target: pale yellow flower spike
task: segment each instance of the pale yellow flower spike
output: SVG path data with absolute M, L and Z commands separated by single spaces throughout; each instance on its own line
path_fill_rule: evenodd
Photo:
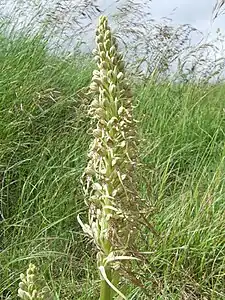
M 113 36 L 109 27 L 107 18 L 101 15 L 96 32 L 96 48 L 93 52 L 98 69 L 94 71 L 89 92 L 94 99 L 90 105 L 89 113 L 92 118 L 92 129 L 93 138 L 88 155 L 89 161 L 82 177 L 82 181 L 85 197 L 85 201 L 89 208 L 89 224 L 83 224 L 78 216 L 78 220 L 84 230 L 94 241 L 98 250 L 97 260 L 99 269 L 107 282 L 112 281 L 113 277 L 112 271 L 120 272 L 120 267 L 127 265 L 126 260 L 134 258 L 133 252 L 137 253 L 136 246 L 136 241 L 138 241 L 139 226 L 142 219 L 140 204 L 140 199 L 137 191 L 135 175 L 135 169 L 137 165 L 137 145 L 136 122 L 133 117 L 132 94 L 125 72 L 123 58 L 122 54 L 118 52 L 118 46 L 116 40 Z M 110 300 L 112 295 L 107 291 L 101 293 L 101 299 L 105 299 Z M 116 286 L 109 284 L 113 289 L 117 290 Z
M 33 264 L 29 264 L 29 268 L 27 269 L 26 274 L 21 274 L 20 277 L 21 281 L 19 284 L 18 295 L 21 299 L 26 300 L 53 300 L 51 293 L 48 287 L 44 286 L 46 287 L 41 288 L 37 272 L 37 267 Z

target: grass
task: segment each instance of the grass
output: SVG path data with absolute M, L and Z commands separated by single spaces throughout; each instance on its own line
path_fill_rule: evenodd
M 17 299 L 16 293 L 20 273 L 27 269 L 29 261 L 35 263 L 40 269 L 47 282 L 54 291 L 56 299 L 97 300 L 99 283 L 95 263 L 95 255 L 92 246 L 84 236 L 76 218 L 78 213 L 86 213 L 80 182 L 80 177 L 86 164 L 86 155 L 90 138 L 88 134 L 89 122 L 86 111 L 86 104 L 79 89 L 88 85 L 91 78 L 92 65 L 88 57 L 49 55 L 45 45 L 38 36 L 32 38 L 21 36 L 12 40 L 5 37 L 2 32 L 0 36 L 0 126 L 0 151 L 1 209 L 5 220 L 1 221 L 0 284 L 0 299 Z M 135 87 L 136 117 L 139 121 L 139 132 L 142 140 L 140 148 L 140 157 L 144 165 L 139 172 L 140 188 L 143 195 L 155 209 L 151 217 L 160 235 L 158 239 L 146 231 L 142 237 L 146 239 L 147 250 L 152 253 L 147 256 L 148 262 L 144 267 L 143 277 L 151 295 L 147 299 L 225 299 L 225 238 L 224 234 L 225 220 L 224 212 L 225 206 L 224 170 L 225 146 L 225 102 L 224 97 L 225 87 L 221 85 L 179 84 L 168 82 L 157 84 L 150 80 L 144 84 Z M 144 293 L 138 288 L 130 287 L 129 299 L 145 299 Z
M 152 240 L 152 248 L 156 253 L 149 258 L 149 263 L 155 283 L 159 288 L 159 293 L 163 291 L 165 299 L 176 299 L 203 299 L 204 294 L 207 299 L 224 299 L 224 249 L 225 245 L 224 234 L 224 156 L 224 115 L 223 108 L 224 104 L 221 99 L 223 87 L 216 87 L 176 86 L 168 85 L 153 88 L 149 86 L 139 91 L 140 109 L 137 113 L 142 125 L 141 131 L 145 140 L 143 147 L 142 157 L 145 164 L 145 170 L 146 186 L 149 185 L 148 196 L 156 207 L 157 212 L 154 216 L 157 228 L 162 235 L 160 242 Z

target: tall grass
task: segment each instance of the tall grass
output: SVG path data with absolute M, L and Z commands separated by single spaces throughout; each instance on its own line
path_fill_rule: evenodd
M 76 59 L 72 57 L 59 59 L 53 56 L 49 56 L 45 48 L 38 38 L 28 39 L 21 37 L 13 41 L 1 37 L 1 82 L 0 86 L 1 100 L 1 145 L 0 149 L 1 163 L 1 210 L 4 218 L 1 224 L 2 229 L 1 254 L 1 269 L 0 294 L 5 299 L 7 290 L 11 288 L 15 290 L 18 274 L 27 263 L 26 260 L 34 259 L 42 265 L 43 272 L 63 277 L 75 266 L 78 276 L 82 278 L 86 271 L 85 261 L 88 254 L 86 246 L 83 247 L 82 235 L 76 220 L 76 213 L 82 209 L 81 189 L 79 181 L 82 171 L 82 164 L 85 158 L 84 154 L 88 138 L 86 132 L 88 128 L 84 99 L 82 99 L 80 89 L 88 84 L 92 69 L 89 60 L 81 57 Z M 58 270 L 59 260 L 62 265 Z M 16 298 L 14 293 L 12 299 Z
M 160 86 L 152 86 L 150 82 L 146 87 L 138 90 L 137 97 L 140 102 L 136 117 L 141 120 L 142 125 L 140 129 L 145 139 L 143 146 L 142 158 L 145 164 L 144 176 L 145 190 L 148 194 L 149 200 L 156 206 L 155 222 L 161 235 L 161 240 L 150 240 L 150 246 L 154 253 L 149 258 L 149 275 L 147 276 L 158 290 L 158 297 L 162 293 L 162 299 L 205 299 L 222 299 L 224 295 L 224 227 L 225 223 L 224 212 L 224 157 L 225 153 L 224 126 L 224 102 L 221 97 L 224 87 L 214 86 L 174 85 L 170 83 Z
M 1 223 L 0 282 L 0 299 L 17 299 L 16 294 L 20 273 L 26 270 L 29 262 L 36 263 L 55 295 L 55 299 L 98 300 L 98 286 L 92 246 L 85 238 L 76 219 L 77 214 L 86 209 L 83 204 L 83 197 L 79 181 L 86 163 L 86 155 L 89 142 L 87 108 L 88 100 L 83 97 L 82 88 L 89 84 L 92 71 L 92 64 L 88 57 L 68 56 L 58 57 L 48 53 L 45 43 L 38 36 L 32 37 L 21 36 L 14 39 L 6 38 L 2 32 L 0 38 L 0 146 L 1 212 L 3 216 Z M 225 144 L 224 85 L 218 85 L 182 83 L 178 84 L 168 81 L 157 83 L 151 78 L 143 84 L 134 86 L 136 106 L 135 113 L 139 123 L 139 133 L 142 138 L 140 156 L 144 166 L 140 172 L 140 191 L 154 208 L 152 215 L 160 236 L 157 240 L 148 232 L 142 233 L 149 250 L 146 263 L 140 272 L 153 299 L 225 299 L 225 261 L 224 257 L 225 245 L 224 232 L 225 222 L 224 211 L 225 207 L 224 170 Z M 141 289 L 130 286 L 130 299 L 147 299 Z

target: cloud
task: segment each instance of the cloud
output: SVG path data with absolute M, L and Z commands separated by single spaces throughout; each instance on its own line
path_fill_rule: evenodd
M 188 23 L 205 33 L 211 32 L 215 32 L 218 27 L 225 31 L 225 16 L 221 16 L 214 22 L 212 22 L 212 15 L 213 7 L 215 6 L 216 0 L 169 0 L 171 1 L 165 0 L 152 0 L 152 14 L 153 18 L 158 19 L 164 17 L 168 17 L 172 19 L 174 23 L 181 24 Z

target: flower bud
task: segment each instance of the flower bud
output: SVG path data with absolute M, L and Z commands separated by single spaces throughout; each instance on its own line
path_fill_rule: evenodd
M 109 92 L 113 94 L 115 93 L 117 89 L 116 85 L 111 83 L 109 87 Z
M 105 43 L 104 41 L 104 46 L 106 51 L 109 51 L 110 50 L 111 42 L 108 38 Z
M 91 102 L 90 106 L 94 109 L 99 107 L 99 101 L 96 99 L 95 99 Z
M 93 132 L 94 137 L 101 137 L 102 135 L 102 130 L 98 129 L 94 129 Z
M 110 49 L 110 51 L 109 51 L 111 55 L 115 55 L 116 53 L 116 47 L 113 45 Z
M 18 295 L 21 299 L 28 300 L 32 300 L 32 299 L 29 293 L 25 291 L 20 288 L 18 290 Z
M 98 84 L 94 82 L 93 81 L 90 85 L 90 87 L 89 87 L 91 91 L 95 92 L 98 91 Z
M 98 55 L 98 50 L 97 49 L 93 49 L 92 52 L 92 53 L 94 56 Z
M 102 69 L 107 69 L 108 65 L 107 63 L 103 61 L 103 62 L 100 63 L 99 68 Z
M 37 290 L 33 290 L 32 294 L 32 298 L 30 299 L 37 299 L 38 297 L 38 291 Z
M 121 80 L 124 79 L 124 74 L 121 72 L 119 72 L 117 76 L 117 80 Z
M 110 69 L 107 73 L 107 77 L 110 78 L 114 77 L 113 76 L 113 71 L 111 70 Z
M 96 63 L 100 63 L 100 58 L 97 54 L 94 58 L 94 60 Z
M 111 34 L 110 30 L 107 30 L 105 33 L 105 40 L 110 40 L 111 38 Z
M 20 278 L 24 283 L 26 280 L 26 276 L 24 274 L 20 274 Z
M 106 55 L 104 51 L 101 51 L 100 54 L 101 59 L 104 60 L 106 59 Z

